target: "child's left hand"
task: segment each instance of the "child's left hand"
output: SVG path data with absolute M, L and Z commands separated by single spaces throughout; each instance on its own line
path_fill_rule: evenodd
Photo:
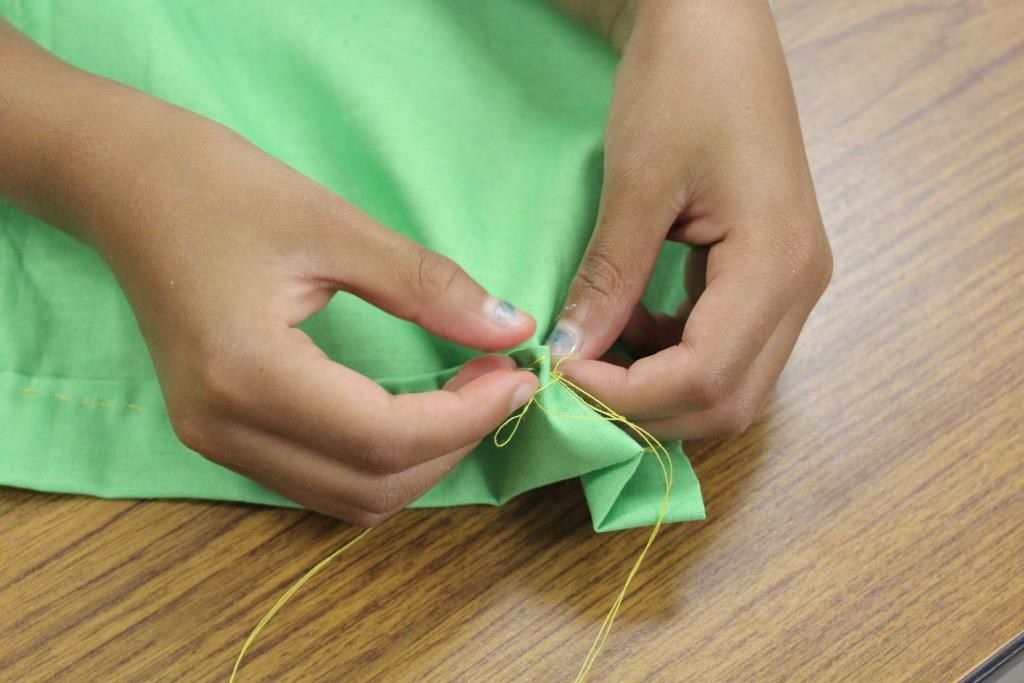
M 767 0 L 695 0 L 660 2 L 557 0 L 564 7 L 610 39 L 622 51 L 606 133 L 604 182 L 597 224 L 550 343 L 553 355 L 572 355 L 581 359 L 561 363 L 566 375 L 660 437 L 689 439 L 740 432 L 748 428 L 785 364 L 806 319 L 831 277 L 832 260 L 807 164 L 792 88 Z M 690 302 L 683 302 L 676 316 L 652 315 L 639 302 L 665 239 L 692 244 Z M 639 360 L 626 368 L 599 359 L 618 337 Z

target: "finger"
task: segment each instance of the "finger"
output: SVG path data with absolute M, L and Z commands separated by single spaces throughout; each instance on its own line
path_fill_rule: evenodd
M 458 390 L 478 377 L 496 370 L 513 370 L 517 367 L 515 361 L 503 354 L 485 354 L 473 358 L 463 365 L 456 374 L 445 383 L 443 389 L 451 391 Z
M 609 348 L 622 331 L 649 280 L 666 231 L 658 228 L 658 223 L 651 213 L 634 208 L 625 208 L 614 203 L 626 201 L 613 195 L 620 190 L 613 188 L 604 192 L 614 193 L 605 202 L 613 207 L 603 209 L 571 286 L 559 318 L 547 341 L 553 357 L 574 356 L 584 358 L 597 358 Z M 670 219 L 666 216 L 660 222 L 663 228 Z
M 532 397 L 539 385 L 537 377 L 527 370 L 496 370 L 482 375 L 453 391 L 449 390 L 394 395 L 391 400 L 393 419 L 406 421 L 406 428 L 396 436 L 397 444 L 426 444 L 436 450 L 452 450 L 468 442 L 478 442 L 490 433 L 515 410 L 521 407 Z M 428 459 L 414 450 L 405 452 L 400 449 L 396 458 L 385 458 L 384 469 L 391 471 L 403 469 Z M 488 405 L 488 394 L 495 393 L 494 386 L 515 382 L 516 387 L 504 403 L 491 401 Z
M 244 387 L 232 389 L 236 396 L 228 402 L 236 419 L 262 427 L 316 451 L 374 471 L 397 472 L 479 441 L 532 395 L 537 386 L 537 377 L 527 370 L 493 369 L 467 381 L 460 379 L 455 390 L 441 390 L 393 396 L 370 379 L 330 360 L 298 329 L 288 329 L 284 337 L 261 346 L 259 358 L 248 364 L 258 366 L 258 372 L 249 367 L 232 374 L 245 378 Z M 475 373 L 499 361 L 484 360 L 464 372 Z
M 648 283 L 663 242 L 685 205 L 689 173 L 685 160 L 694 158 L 679 117 L 669 114 L 677 108 L 679 64 L 667 55 L 652 56 L 640 50 L 627 49 L 618 67 L 605 141 L 605 165 L 597 223 L 572 283 L 558 321 L 548 340 L 553 357 L 599 358 L 619 336 Z
M 490 295 L 455 262 L 381 225 L 352 207 L 344 218 L 349 229 L 337 231 L 316 258 L 323 268 L 320 276 L 330 287 L 343 289 L 400 318 L 414 322 L 433 334 L 474 348 L 493 350 L 511 347 L 529 338 L 537 327 L 533 318 L 510 303 Z
M 224 440 L 215 459 L 219 464 L 261 483 L 305 507 L 361 526 L 373 526 L 402 509 L 425 493 L 458 464 L 477 444 L 472 444 L 401 472 L 391 473 L 373 473 L 312 450 L 272 433 L 235 423 L 220 430 Z
M 568 361 L 562 365 L 565 374 L 585 388 L 626 414 L 649 419 L 714 408 L 721 399 L 732 391 L 772 334 L 787 309 L 792 305 L 806 316 L 817 297 L 800 294 L 799 289 L 805 285 L 798 272 L 743 237 L 743 233 L 733 232 L 709 251 L 707 288 L 689 314 L 680 343 L 638 361 L 625 370 L 590 360 Z
M 681 439 L 686 440 L 725 437 L 743 433 L 753 423 L 771 390 L 789 359 L 806 317 L 794 312 L 781 323 L 753 364 L 736 391 L 717 406 L 707 410 L 686 413 L 673 417 L 640 422 L 642 426 L 658 438 L 664 440 Z

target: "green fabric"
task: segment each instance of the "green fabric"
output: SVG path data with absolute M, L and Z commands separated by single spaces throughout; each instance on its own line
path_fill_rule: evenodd
M 600 189 L 603 127 L 616 59 L 604 44 L 540 0 L 367 2 L 363 0 L 286 2 L 154 0 L 0 0 L 0 14 L 57 55 L 81 68 L 124 82 L 226 124 L 299 171 L 325 184 L 392 228 L 456 260 L 489 290 L 535 315 L 538 335 L 513 355 L 523 366 L 542 358 L 537 372 L 547 377 L 546 349 L 543 345 L 592 230 Z M 159 387 L 130 308 L 103 261 L 86 246 L 8 206 L 0 209 L 0 484 L 108 497 L 187 497 L 291 505 L 278 495 L 199 456 L 178 443 L 170 427 Z M 564 420 L 533 409 L 506 449 L 486 441 L 413 507 L 503 503 L 520 492 L 579 476 L 598 532 L 653 524 L 663 493 L 662 472 L 631 438 L 608 422 Z M 335 359 L 398 392 L 436 389 L 476 352 L 438 339 L 351 296 L 340 295 L 302 327 Z M 671 444 L 676 477 L 667 521 L 704 518 L 699 486 L 679 444 Z M 644 300 L 659 309 L 672 309 L 682 294 L 682 246 L 668 244 Z M 565 389 L 553 388 L 544 404 L 579 410 Z

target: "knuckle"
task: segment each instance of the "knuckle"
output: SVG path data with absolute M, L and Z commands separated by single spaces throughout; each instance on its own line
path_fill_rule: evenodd
M 390 515 L 375 513 L 361 510 L 337 515 L 340 518 L 356 526 L 366 528 L 377 526 L 390 517 Z
M 233 446 L 231 440 L 225 433 L 225 424 L 210 414 L 195 406 L 181 407 L 169 407 L 170 422 L 175 435 L 182 444 L 214 463 L 253 478 L 252 473 L 248 471 L 247 460 L 247 453 Z
M 706 371 L 694 379 L 689 389 L 688 403 L 692 404 L 699 410 L 709 410 L 718 407 L 727 396 L 727 384 L 724 374 L 720 372 Z
M 462 268 L 450 258 L 428 249 L 420 249 L 417 255 L 415 281 L 416 293 L 426 301 L 431 302 L 446 296 L 452 288 L 463 276 Z
M 794 235 L 787 240 L 786 248 L 791 271 L 798 281 L 806 287 L 812 288 L 818 296 L 823 293 L 831 279 L 833 268 L 833 254 L 826 235 L 821 225 L 817 224 L 808 228 L 794 231 Z
M 367 469 L 373 472 L 385 474 L 393 474 L 401 469 L 402 454 L 405 450 L 401 447 L 401 442 L 394 438 L 369 438 L 357 448 L 360 463 Z
M 817 240 L 802 230 L 797 230 L 783 242 L 787 253 L 787 260 L 794 273 L 802 277 L 810 273 L 818 256 Z
M 388 478 L 384 477 L 376 482 L 366 491 L 361 496 L 359 502 L 359 506 L 362 510 L 371 514 L 380 515 L 384 515 L 391 511 L 392 498 L 392 490 L 390 486 L 387 482 Z
M 827 238 L 822 238 L 821 256 L 818 262 L 818 267 L 815 273 L 815 281 L 818 286 L 817 294 L 820 296 L 827 288 L 831 282 L 834 272 L 834 259 L 832 250 Z
M 716 430 L 720 436 L 737 436 L 747 431 L 754 422 L 756 415 L 756 411 L 748 406 L 745 402 L 735 402 L 722 408 L 715 420 Z
M 211 438 L 209 423 L 203 412 L 190 405 L 176 405 L 168 404 L 168 411 L 172 428 L 179 441 L 190 449 L 203 454 L 210 450 Z
M 607 247 L 598 247 L 591 249 L 584 260 L 577 274 L 578 281 L 584 288 L 604 301 L 615 301 L 625 286 L 625 274 L 621 265 Z
M 354 447 L 354 451 L 356 458 L 358 464 L 371 472 L 386 472 L 390 466 L 393 456 L 390 450 L 384 443 L 377 441 L 370 441 Z
M 376 515 L 389 516 L 402 509 L 407 501 L 408 493 L 404 478 L 397 474 L 389 474 L 379 478 L 365 496 L 360 506 L 366 512 Z
M 250 409 L 252 392 L 246 391 L 242 379 L 248 375 L 238 366 L 244 362 L 244 354 L 240 353 L 229 355 L 222 351 L 214 351 L 203 354 L 195 369 L 195 402 L 207 410 L 221 414 L 237 415 Z

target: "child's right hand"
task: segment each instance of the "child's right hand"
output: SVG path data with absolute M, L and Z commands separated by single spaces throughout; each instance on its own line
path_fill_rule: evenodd
M 536 378 L 502 356 L 490 356 L 468 366 L 445 391 L 393 396 L 370 380 L 328 359 L 296 325 L 323 307 L 335 292 L 342 289 L 440 336 L 478 349 L 493 350 L 513 346 L 533 334 L 534 320 L 491 297 L 455 263 L 382 226 L 344 200 L 266 154 L 226 129 L 183 112 L 175 112 L 154 136 L 158 148 L 117 192 L 119 200 L 100 220 L 102 250 L 129 297 L 155 363 L 175 431 L 187 446 L 312 508 L 361 524 L 372 524 L 404 507 L 434 484 L 536 389 Z
M 0 52 L 14 53 L 13 69 L 0 79 L 0 115 L 9 123 L 0 141 L 0 193 L 94 245 L 107 260 L 131 302 L 157 371 L 172 424 L 181 441 L 214 461 L 254 479 L 308 507 L 364 526 L 378 523 L 427 491 L 537 388 L 537 378 L 501 355 L 485 355 L 467 364 L 443 390 L 394 396 L 367 378 L 328 359 L 296 325 L 323 307 L 337 290 L 346 291 L 444 338 L 482 350 L 499 350 L 524 341 L 535 331 L 534 319 L 490 296 L 453 262 L 376 223 L 351 204 L 217 124 L 137 92 L 66 67 L 0 25 Z M 42 168 L 32 160 L 55 134 L 64 146 L 59 162 Z

